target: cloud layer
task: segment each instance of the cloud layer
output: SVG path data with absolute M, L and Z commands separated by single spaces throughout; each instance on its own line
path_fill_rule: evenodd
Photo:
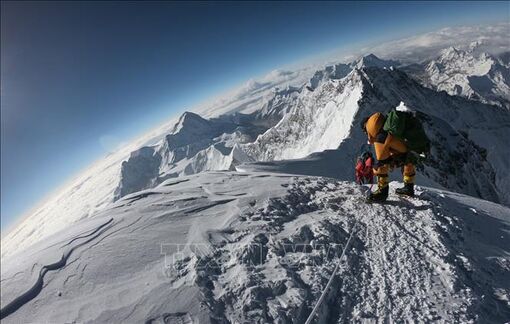
M 500 23 L 493 25 L 481 25 L 444 28 L 440 30 L 398 40 L 387 42 L 371 47 L 364 48 L 360 51 L 366 53 L 371 52 L 382 57 L 388 57 L 409 63 L 420 62 L 434 57 L 442 49 L 451 46 L 461 49 L 466 49 L 470 47 L 476 47 L 476 51 L 484 51 L 493 54 L 498 54 L 510 50 L 510 43 L 508 35 L 510 35 L 510 23 Z

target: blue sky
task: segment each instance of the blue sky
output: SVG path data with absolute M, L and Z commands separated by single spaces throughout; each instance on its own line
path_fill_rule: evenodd
M 454 25 L 490 23 L 509 20 L 509 2 L 398 2 L 376 2 L 344 3 L 328 2 L 228 2 L 224 3 L 104 2 L 1 2 L 1 220 L 3 228 L 79 171 L 108 152 L 108 142 L 126 141 L 177 114 L 254 76 L 260 75 L 284 65 L 352 44 L 378 42 Z

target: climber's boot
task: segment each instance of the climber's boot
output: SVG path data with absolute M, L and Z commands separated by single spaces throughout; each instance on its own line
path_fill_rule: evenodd
M 407 196 L 414 197 L 414 183 L 408 182 L 403 184 L 405 185 L 404 186 L 400 188 L 398 188 L 394 191 L 399 195 L 403 195 Z
M 389 192 L 388 177 L 388 175 L 378 175 L 378 189 L 375 191 L 370 193 L 367 198 L 367 201 L 372 202 L 383 202 L 387 200 Z

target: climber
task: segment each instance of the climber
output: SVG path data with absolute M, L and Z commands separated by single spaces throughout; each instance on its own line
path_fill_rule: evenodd
M 364 132 L 367 134 L 369 143 L 374 145 L 377 161 L 374 166 L 374 173 L 377 177 L 378 188 L 367 197 L 368 201 L 377 202 L 382 202 L 387 199 L 389 192 L 389 172 L 396 167 L 401 167 L 404 181 L 404 187 L 396 189 L 396 193 L 400 195 L 414 196 L 414 186 L 416 155 L 412 153 L 423 154 L 429 151 L 430 147 L 430 143 L 418 119 L 413 112 L 412 114 L 402 102 L 397 108 L 393 110 L 386 116 L 379 112 L 373 114 L 362 121 L 361 126 Z
M 373 184 L 373 157 L 371 151 L 366 151 L 359 157 L 358 157 L 355 169 L 355 173 L 356 181 L 359 185 L 366 183 Z

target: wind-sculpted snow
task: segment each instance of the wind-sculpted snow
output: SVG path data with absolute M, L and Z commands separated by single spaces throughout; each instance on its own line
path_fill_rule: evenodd
M 228 322 L 303 323 L 321 295 L 344 250 L 344 259 L 314 320 L 319 322 L 334 323 L 386 320 L 390 322 L 502 322 L 510 316 L 509 253 L 510 210 L 506 207 L 467 196 L 425 188 L 418 188 L 418 199 L 400 199 L 391 192 L 387 205 L 368 205 L 362 201 L 367 188 L 333 179 L 265 173 L 208 172 L 164 182 L 155 188 L 126 196 L 90 220 L 83 221 L 3 263 L 1 288 L 2 298 L 2 322 L 180 322 L 207 323 Z M 26 292 L 34 287 L 41 287 L 27 299 Z M 67 257 L 55 267 L 50 266 L 63 255 Z M 345 249 L 349 236 L 352 243 Z
M 55 271 L 65 267 L 69 258 L 75 249 L 92 241 L 101 235 L 105 231 L 107 226 L 111 223 L 112 219 L 110 219 L 91 231 L 90 233 L 75 237 L 61 247 L 63 248 L 63 253 L 60 259 L 54 263 L 43 265 L 40 269 L 35 283 L 23 293 L 4 306 L 2 303 L 1 314 L 1 318 L 6 317 L 15 312 L 24 305 L 36 297 L 43 289 L 45 275 L 50 271 Z M 77 241 L 79 241 L 79 243 L 72 244 Z M 85 239 L 82 241 L 78 240 Z

